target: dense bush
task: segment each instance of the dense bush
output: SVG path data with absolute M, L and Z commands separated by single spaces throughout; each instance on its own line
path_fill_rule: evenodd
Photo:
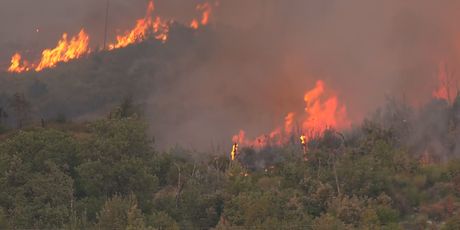
M 326 131 L 310 150 L 309 161 L 304 161 L 300 148 L 293 143 L 259 151 L 252 149 L 243 149 L 245 156 L 236 161 L 229 161 L 227 153 L 211 153 L 198 157 L 184 149 L 176 148 L 164 153 L 154 151 L 152 139 L 147 132 L 147 125 L 129 107 L 119 108 L 106 119 L 84 124 L 78 124 L 57 122 L 46 127 L 28 127 L 21 130 L 10 129 L 0 140 L 0 228 L 33 229 L 229 229 L 237 227 L 267 229 L 362 229 L 435 228 L 456 229 L 459 223 L 458 216 L 460 192 L 460 160 L 429 161 L 415 154 L 399 142 L 395 131 L 373 121 L 365 121 L 360 129 L 348 134 L 344 142 L 336 137 L 333 130 Z M 265 153 L 269 154 L 270 161 L 265 161 Z M 257 164 L 263 160 L 266 164 Z

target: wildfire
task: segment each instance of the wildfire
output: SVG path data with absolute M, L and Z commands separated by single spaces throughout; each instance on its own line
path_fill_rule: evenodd
M 347 118 L 345 106 L 340 104 L 338 98 L 330 92 L 326 92 L 324 81 L 317 81 L 315 87 L 305 93 L 304 98 L 306 106 L 303 114 L 297 116 L 300 121 L 302 132 L 312 134 L 314 133 L 319 134 L 323 133 L 329 127 L 340 129 L 348 127 L 350 123 Z M 294 127 L 294 121 L 296 118 L 296 113 L 290 112 L 285 117 L 284 122 L 284 126 L 278 126 L 268 134 L 261 135 L 253 140 L 247 139 L 246 134 L 244 130 L 240 130 L 239 133 L 233 136 L 233 142 L 246 146 L 250 146 L 256 148 L 262 148 L 271 145 L 281 145 L 289 141 L 289 138 L 293 135 Z M 312 136 L 305 136 L 303 133 L 301 137 L 301 144 L 306 146 L 306 144 Z
M 338 98 L 334 95 L 327 98 L 323 102 L 322 97 L 325 92 L 325 86 L 323 81 L 317 81 L 314 89 L 306 93 L 304 97 L 304 100 L 306 104 L 305 112 L 306 114 L 306 118 L 302 124 L 303 130 L 313 130 L 321 133 L 329 127 L 332 127 L 340 129 L 349 126 L 349 122 L 346 116 L 346 107 L 339 104 Z
M 300 143 L 304 154 L 304 160 L 308 160 L 307 155 L 307 137 L 303 134 L 302 134 L 299 139 L 300 139 Z
M 169 30 L 169 21 L 164 20 L 159 17 L 152 18 L 152 14 L 155 9 L 154 1 L 150 1 L 147 9 L 145 17 L 137 20 L 135 27 L 131 30 L 126 32 L 122 35 L 117 36 L 116 39 L 117 41 L 114 43 L 109 45 L 109 50 L 111 50 L 125 47 L 132 44 L 140 42 L 144 40 L 150 36 L 152 36 L 156 39 L 166 42 L 168 38 Z
M 73 59 L 79 58 L 84 55 L 90 53 L 89 44 L 90 37 L 85 32 L 83 28 L 77 35 L 69 39 L 67 33 L 64 33 L 54 49 L 45 49 L 41 54 L 40 61 L 31 62 L 23 59 L 20 53 L 15 53 L 11 58 L 11 62 L 7 72 L 20 73 L 27 71 L 33 70 L 38 72 L 47 68 L 52 68 L 61 62 L 67 62 Z M 171 22 L 171 20 L 165 20 L 158 16 L 154 17 L 152 15 L 155 9 L 154 0 L 150 0 L 144 17 L 137 20 L 134 28 L 125 32 L 121 35 L 116 35 L 116 41 L 108 45 L 108 49 L 112 50 L 125 47 L 137 43 L 141 42 L 151 37 L 164 42 L 168 40 Z M 212 13 L 212 4 L 206 2 L 196 6 L 196 10 L 201 12 L 201 18 L 193 20 L 189 26 L 196 29 L 208 24 Z M 213 5 L 218 6 L 218 1 Z M 35 31 L 39 32 L 38 27 Z
M 8 72 L 20 73 L 26 71 L 28 71 L 32 69 L 38 72 L 46 68 L 54 67 L 60 62 L 67 62 L 73 59 L 78 58 L 86 54 L 90 53 L 89 44 L 89 36 L 85 32 L 83 28 L 77 35 L 73 37 L 69 40 L 67 33 L 63 33 L 61 40 L 59 40 L 55 48 L 51 49 L 45 49 L 42 53 L 40 61 L 33 63 L 26 61 L 27 60 L 21 61 L 22 57 L 19 53 L 15 53 L 11 59 L 11 64 L 9 68 L 8 67 Z
M 212 13 L 212 7 L 210 3 L 206 2 L 207 3 L 199 4 L 195 7 L 197 11 L 201 12 L 201 19 L 193 19 L 191 23 L 190 22 L 190 27 L 194 29 L 198 29 L 200 26 L 204 26 L 208 24 Z M 218 5 L 218 3 L 215 4 Z
M 82 28 L 77 36 L 74 37 L 69 41 L 66 33 L 63 34 L 61 39 L 57 45 L 54 49 L 45 49 L 42 53 L 42 57 L 40 61 L 35 69 L 37 72 L 42 70 L 46 68 L 55 67 L 58 62 L 67 62 L 70 60 L 78 58 L 90 52 L 89 45 L 89 37 Z
M 434 92 L 433 90 L 432 96 L 435 98 L 445 100 L 452 103 L 451 90 L 454 85 L 454 77 L 451 72 L 448 71 L 447 64 L 444 62 L 440 62 L 438 68 L 437 79 L 438 77 L 438 87 Z
M 302 134 L 300 137 L 301 145 L 303 145 L 303 146 L 307 144 L 307 140 L 306 136 Z
M 29 70 L 28 64 L 27 62 L 21 63 L 22 56 L 18 53 L 16 53 L 12 56 L 11 60 L 11 64 L 9 68 L 8 67 L 8 72 L 20 73 Z
M 232 147 L 231 156 L 231 160 L 234 161 L 238 155 L 238 143 L 234 143 Z

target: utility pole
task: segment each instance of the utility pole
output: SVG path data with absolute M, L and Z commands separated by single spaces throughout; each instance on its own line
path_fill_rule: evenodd
M 104 37 L 103 50 L 106 50 L 107 41 L 108 25 L 109 14 L 110 0 L 107 0 L 106 7 L 105 22 L 104 33 Z

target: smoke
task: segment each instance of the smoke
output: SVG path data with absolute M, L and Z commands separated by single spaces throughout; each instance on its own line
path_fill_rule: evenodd
M 460 28 L 456 27 L 460 2 L 452 0 L 369 1 L 365 0 L 340 1 L 334 0 L 250 0 L 222 0 L 213 13 L 210 26 L 196 33 L 178 27 L 171 33 L 171 41 L 164 45 L 148 43 L 111 54 L 101 54 L 71 64 L 79 67 L 64 67 L 38 75 L 47 84 L 50 94 L 58 97 L 70 92 L 62 88 L 69 87 L 76 92 L 96 91 L 93 87 L 104 87 L 99 94 L 88 93 L 74 103 L 91 103 L 90 108 L 69 109 L 65 101 L 59 102 L 61 109 L 79 117 L 100 112 L 100 104 L 110 107 L 125 95 L 132 94 L 137 101 L 143 104 L 158 145 L 164 147 L 179 144 L 194 148 L 206 148 L 219 145 L 226 152 L 233 134 L 243 127 L 251 137 L 267 132 L 280 123 L 289 111 L 300 113 L 304 110 L 303 95 L 319 78 L 336 92 L 341 102 L 346 105 L 350 120 L 357 123 L 385 102 L 385 96 L 389 95 L 413 105 L 419 105 L 429 101 L 438 84 L 436 75 L 439 62 L 446 62 L 453 73 L 459 64 L 459 36 Z M 0 30 L 9 32 L 0 38 L 0 63 L 6 63 L 13 52 L 52 46 L 62 32 L 76 32 L 84 26 L 90 35 L 93 47 L 101 46 L 103 39 L 105 1 L 88 0 L 67 2 L 55 0 L 37 1 L 23 1 L 3 0 L 0 9 Z M 109 38 L 131 26 L 136 18 L 142 17 L 147 2 L 143 0 L 133 1 L 111 0 Z M 193 7 L 200 1 L 180 0 L 156 0 L 157 14 L 186 24 L 197 14 Z M 53 101 L 49 99 L 46 106 L 40 107 L 53 110 Z M 69 79 L 84 83 L 74 86 Z M 99 97 L 96 104 L 90 97 Z M 60 82 L 59 77 L 68 79 Z M 38 26 L 42 32 L 35 32 Z M 68 73 L 72 69 L 78 73 Z
M 180 122 L 162 121 L 162 127 L 154 130 L 158 132 L 168 126 L 175 129 L 167 139 L 177 141 L 184 137 L 192 143 L 202 143 L 208 136 L 201 133 L 213 133 L 213 137 L 220 140 L 228 135 L 228 129 L 235 133 L 241 128 L 248 130 L 251 137 L 267 132 L 281 121 L 288 111 L 301 112 L 304 105 L 302 101 L 303 93 L 313 85 L 315 80 L 322 79 L 337 92 L 341 101 L 345 103 L 350 120 L 358 122 L 385 102 L 385 96 L 391 96 L 416 106 L 431 100 L 432 92 L 437 86 L 438 63 L 446 60 L 453 69 L 458 65 L 456 44 L 455 9 L 460 5 L 454 1 L 438 3 L 427 1 L 386 1 L 380 2 L 358 1 L 292 1 L 222 1 L 216 16 L 217 23 L 214 29 L 218 45 L 209 46 L 212 58 L 198 66 L 168 92 L 184 96 L 176 102 L 175 97 L 167 98 L 162 102 L 172 107 L 178 105 L 187 107 L 181 113 L 187 114 L 180 118 Z M 176 137 L 177 130 L 182 134 Z

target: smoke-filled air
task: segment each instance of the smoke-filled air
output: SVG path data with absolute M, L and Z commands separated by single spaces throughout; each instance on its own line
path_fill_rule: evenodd
M 1 0 L 0 6 L 0 188 L 0 229 L 272 229 L 460 229 L 459 163 L 460 145 L 460 1 L 400 0 L 373 1 L 363 0 L 340 1 L 336 0 L 90 0 L 69 1 L 49 0 L 31 1 Z M 53 182 L 66 188 L 53 195 L 47 194 L 41 187 L 54 187 Z M 205 200 L 193 201 L 204 193 Z

